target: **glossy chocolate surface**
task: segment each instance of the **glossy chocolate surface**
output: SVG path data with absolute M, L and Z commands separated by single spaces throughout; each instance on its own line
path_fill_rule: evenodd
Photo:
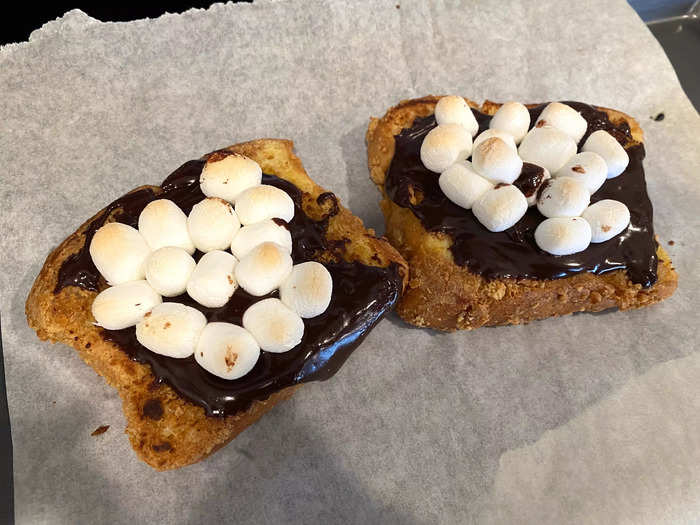
M 642 162 L 646 152 L 640 143 L 627 149 L 630 159 L 627 169 L 618 177 L 607 180 L 591 198 L 591 203 L 604 199 L 614 199 L 626 204 L 631 214 L 631 224 L 625 231 L 608 241 L 591 245 L 584 251 L 569 256 L 554 256 L 539 249 L 534 240 L 534 230 L 545 219 L 533 205 L 518 223 L 504 232 L 491 233 L 478 222 L 471 211 L 463 209 L 450 201 L 441 191 L 438 184 L 439 175 L 426 169 L 420 159 L 420 146 L 425 135 L 437 125 L 433 115 L 422 118 L 416 118 L 412 126 L 401 131 L 395 138 L 395 152 L 385 180 L 385 189 L 389 198 L 398 205 L 410 209 L 428 231 L 443 232 L 452 238 L 451 250 L 456 264 L 466 267 L 472 272 L 488 278 L 512 278 L 553 279 L 565 277 L 581 272 L 600 274 L 624 268 L 632 281 L 648 288 L 657 281 L 657 258 L 653 227 L 653 209 L 647 193 Z M 588 128 L 579 145 L 579 150 L 591 132 L 601 129 L 608 131 L 624 146 L 631 138 L 627 123 L 616 125 L 609 120 L 607 114 L 588 105 L 575 102 L 565 102 L 580 112 L 588 123 Z M 523 191 L 532 185 L 536 170 L 526 162 L 516 185 L 523 186 Z M 488 128 L 491 117 L 474 110 L 480 132 Z M 532 127 L 545 106 L 543 104 L 530 109 Z
M 325 238 L 329 218 L 339 212 L 337 198 L 331 193 L 324 193 L 316 200 L 326 212 L 320 221 L 307 217 L 302 208 L 302 193 L 291 183 L 270 175 L 263 175 L 263 183 L 273 185 L 287 192 L 295 202 L 295 216 L 288 225 L 293 241 L 292 257 L 295 264 L 317 258 L 321 253 L 330 254 L 335 262 L 324 262 L 333 279 L 333 295 L 328 309 L 320 316 L 304 320 L 305 330 L 301 343 L 290 351 L 279 354 L 263 352 L 253 370 L 240 379 L 229 381 L 214 376 L 198 365 L 193 357 L 177 359 L 156 354 L 143 347 L 136 339 L 134 327 L 116 331 L 104 330 L 105 338 L 115 343 L 134 360 L 149 364 L 157 382 L 165 382 L 186 399 L 204 407 L 209 416 L 228 416 L 247 409 L 253 401 L 267 399 L 271 394 L 289 386 L 304 382 L 327 379 L 335 373 L 372 328 L 395 303 L 400 293 L 402 279 L 395 264 L 382 268 L 341 260 L 340 253 L 343 242 L 329 242 Z M 85 243 L 81 250 L 66 260 L 60 269 L 56 292 L 67 286 L 78 286 L 90 290 L 99 290 L 101 278 L 90 257 L 88 249 L 92 236 L 113 212 L 117 221 L 136 227 L 140 212 L 149 202 L 157 198 L 172 199 L 187 215 L 194 204 L 204 198 L 198 183 L 204 161 L 191 161 L 184 164 L 161 184 L 162 193 L 149 188 L 138 189 L 113 202 L 104 213 L 93 220 L 87 229 Z M 224 321 L 240 325 L 243 312 L 253 303 L 265 297 L 253 297 L 239 288 L 226 305 L 220 308 L 204 308 L 186 295 L 163 300 L 183 303 L 201 310 L 209 321 Z M 203 255 L 196 251 L 195 260 Z M 276 291 L 266 297 L 274 297 Z

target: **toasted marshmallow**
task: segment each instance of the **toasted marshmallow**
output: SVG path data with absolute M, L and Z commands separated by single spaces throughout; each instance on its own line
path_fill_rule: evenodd
M 473 204 L 472 211 L 479 222 L 492 232 L 498 232 L 506 230 L 516 224 L 524 215 L 528 208 L 527 199 L 519 189 L 512 185 L 503 185 L 487 191 Z
M 458 96 L 451 95 L 442 97 L 437 103 L 434 112 L 436 121 L 438 125 L 449 124 L 456 124 L 462 126 L 469 132 L 472 137 L 478 132 L 479 125 L 475 118 L 471 109 L 465 100 Z
M 517 147 L 513 136 L 505 132 L 498 130 L 492 129 L 488 129 L 479 134 L 474 140 L 473 144 L 472 155 L 480 143 L 488 139 L 494 137 L 499 138 L 505 142 L 517 152 Z
M 549 180 L 542 189 L 538 192 L 537 207 L 541 214 L 548 218 L 559 217 L 575 217 L 580 216 L 590 202 L 590 195 L 585 185 L 578 180 L 567 177 L 560 177 Z
M 555 177 L 569 177 L 580 181 L 585 185 L 590 194 L 595 193 L 602 185 L 605 182 L 607 174 L 607 166 L 603 158 L 595 152 L 581 152 L 571 157 L 560 170 L 556 172 Z
M 591 243 L 598 243 L 604 242 L 614 237 L 624 231 L 628 226 L 630 222 L 630 213 L 628 208 L 624 203 L 610 199 L 603 199 L 591 205 L 583 212 L 582 217 L 588 221 L 592 231 Z
M 519 144 L 528 131 L 530 123 L 530 114 L 527 108 L 523 104 L 516 102 L 506 102 L 495 113 L 490 122 L 490 129 L 500 131 L 508 134 L 512 136 L 516 144 Z
M 249 253 L 255 247 L 265 242 L 273 242 L 284 248 L 288 253 L 292 253 L 292 240 L 290 231 L 282 225 L 278 224 L 272 219 L 265 220 L 242 227 L 235 235 L 231 243 L 231 251 L 239 260 Z
M 247 189 L 261 184 L 262 178 L 262 169 L 254 160 L 239 154 L 230 154 L 225 156 L 213 155 L 207 160 L 200 176 L 200 188 L 206 197 L 219 197 L 233 204 L 240 194 Z
M 538 192 L 544 183 L 551 178 L 550 172 L 544 168 L 529 163 L 524 165 L 520 175 L 513 184 L 524 194 L 527 200 L 528 206 L 536 205 Z
M 205 253 L 214 250 L 224 250 L 229 247 L 234 236 L 240 227 L 240 223 L 232 206 L 225 200 L 219 198 L 209 197 L 194 205 L 187 219 L 188 230 L 193 243 L 197 249 Z
M 151 202 L 144 208 L 139 216 L 138 223 L 139 230 L 152 250 L 167 246 L 175 246 L 183 248 L 190 254 L 194 254 L 195 248 L 189 235 L 187 224 L 187 218 L 183 211 L 172 201 L 167 199 L 159 199 Z
M 235 205 L 235 210 L 242 225 L 247 225 L 273 218 L 280 218 L 287 222 L 291 221 L 295 212 L 294 203 L 290 196 L 284 191 L 276 187 L 269 185 L 261 185 L 249 189 L 240 194 L 237 199 Z
M 278 298 L 268 298 L 255 303 L 244 312 L 242 320 L 243 327 L 252 334 L 262 350 L 275 353 L 282 353 L 292 349 L 300 343 L 304 332 L 304 324 L 300 316 L 285 305 Z
M 96 296 L 92 304 L 92 313 L 98 325 L 109 330 L 119 330 L 136 325 L 148 311 L 163 301 L 161 297 L 144 279 L 120 284 L 105 289 Z
M 421 145 L 420 153 L 421 161 L 426 168 L 434 172 L 440 173 L 448 168 L 454 163 L 465 160 L 472 154 L 472 137 L 469 131 L 465 128 L 457 124 L 445 124 L 438 126 L 430 131 L 425 137 Z
M 254 296 L 263 296 L 278 288 L 291 272 L 293 263 L 290 255 L 285 248 L 272 242 L 266 242 L 257 246 L 244 256 L 236 266 L 235 271 L 236 280 L 245 291 Z
M 586 140 L 582 148 L 583 152 L 595 152 L 603 158 L 607 165 L 607 178 L 613 178 L 624 172 L 629 162 L 629 157 L 627 152 L 611 134 L 603 130 L 597 130 L 590 135 Z
M 98 270 L 110 285 L 116 285 L 121 283 L 143 279 L 145 275 L 145 261 L 151 250 L 143 236 L 135 229 L 127 225 L 113 222 L 105 225 L 98 229 L 91 240 L 89 251 L 93 262 Z
M 466 209 L 470 209 L 473 205 L 474 201 L 495 185 L 475 172 L 470 164 L 456 163 L 441 174 L 438 181 L 440 188 L 450 201 Z
M 151 287 L 160 294 L 166 297 L 174 297 L 185 292 L 187 284 L 196 265 L 194 260 L 191 255 L 181 248 L 172 246 L 167 246 L 154 251 L 150 254 L 146 261 L 146 278 Z
M 237 259 L 226 251 L 214 250 L 203 255 L 197 264 L 187 284 L 186 289 L 189 296 L 203 306 L 211 308 L 217 308 L 226 304 L 238 286 L 234 271 L 237 264 Z
M 589 246 L 591 239 L 591 228 L 588 222 L 581 217 L 560 217 L 558 218 L 549 218 L 540 223 L 537 227 L 534 234 L 536 243 L 542 250 L 554 255 L 568 255 L 585 250 Z
M 280 300 L 287 306 L 297 313 L 301 318 L 313 318 L 323 313 L 329 306 L 332 294 L 333 284 L 332 277 L 324 265 L 314 261 L 294 265 L 290 274 L 280 287 Z
M 236 379 L 245 375 L 253 369 L 260 356 L 260 347 L 254 338 L 246 329 L 230 323 L 222 322 L 207 323 L 200 336 L 194 355 L 197 363 L 210 373 L 223 379 L 230 380 Z
M 186 358 L 193 354 L 197 345 L 201 333 L 207 323 L 205 316 L 198 310 L 180 303 L 166 302 L 156 306 L 140 320 L 136 326 L 136 335 L 138 342 L 151 351 L 158 354 L 176 358 Z
M 473 151 L 472 162 L 475 171 L 493 183 L 501 183 L 510 184 L 518 178 L 522 169 L 523 161 L 518 155 L 516 150 L 510 146 L 503 140 L 497 137 L 492 137 L 481 142 Z
M 577 148 L 576 144 L 573 139 L 563 132 L 554 127 L 544 126 L 539 128 L 535 127 L 524 137 L 519 147 L 518 152 L 523 161 L 538 165 L 545 168 L 551 173 L 557 172 L 570 158 L 576 154 Z
M 577 145 L 587 130 L 588 122 L 582 117 L 580 113 L 570 106 L 559 102 L 552 102 L 545 107 L 536 122 L 535 126 L 551 126 L 560 130 L 573 139 Z

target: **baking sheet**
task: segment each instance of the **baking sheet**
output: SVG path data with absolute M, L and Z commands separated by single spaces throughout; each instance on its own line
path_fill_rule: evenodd
M 152 522 L 324 523 L 685 522 L 700 516 L 700 360 L 697 324 L 699 265 L 696 253 L 700 122 L 659 45 L 625 1 L 556 2 L 320 1 L 224 5 L 130 23 L 100 23 L 76 9 L 32 34 L 29 42 L 0 48 L 0 163 L 2 167 L 2 332 L 14 450 L 16 523 L 119 523 Z M 157 473 L 137 460 L 127 441 L 119 398 L 69 347 L 39 342 L 24 320 L 24 300 L 47 254 L 87 217 L 137 184 L 157 183 L 184 161 L 221 146 L 258 137 L 290 137 L 312 178 L 333 191 L 369 225 L 383 231 L 377 193 L 368 178 L 364 137 L 369 115 L 378 116 L 399 100 L 431 93 L 460 93 L 475 99 L 536 101 L 572 99 L 618 108 L 638 118 L 646 134 L 648 188 L 655 207 L 655 226 L 680 275 L 680 288 L 670 300 L 650 308 L 628 313 L 582 314 L 517 326 L 448 334 L 407 327 L 394 314 L 380 324 L 332 380 L 307 386 L 208 460 L 175 472 Z M 111 425 L 106 434 L 90 436 L 99 425 Z M 663 122 L 648 118 L 664 111 Z

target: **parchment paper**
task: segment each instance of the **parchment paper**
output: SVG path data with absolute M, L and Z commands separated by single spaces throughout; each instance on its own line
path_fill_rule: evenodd
M 700 354 L 698 350 L 698 179 L 700 123 L 660 46 L 624 1 L 556 2 L 320 1 L 226 5 L 129 23 L 101 23 L 76 10 L 34 32 L 29 42 L 0 49 L 0 164 L 2 168 L 2 313 L 6 374 L 14 444 L 16 518 L 18 523 L 441 523 L 686 522 L 700 516 Z M 291 137 L 311 177 L 340 196 L 366 223 L 383 231 L 377 192 L 368 179 L 364 135 L 368 121 L 402 99 L 431 93 L 460 93 L 475 99 L 536 101 L 574 99 L 621 109 L 639 119 L 646 133 L 648 186 L 655 209 L 655 226 L 680 275 L 680 288 L 670 300 L 642 311 L 583 315 L 450 335 L 407 327 L 394 314 L 381 323 L 332 381 L 309 385 L 208 460 L 178 471 L 158 474 L 137 460 L 127 441 L 119 398 L 69 347 L 40 343 L 24 319 L 24 301 L 47 253 L 86 218 L 125 191 L 143 183 L 158 183 L 182 162 L 218 147 L 257 137 Z M 99 425 L 111 425 L 103 436 L 90 437 Z M 649 117 L 663 111 L 666 118 L 658 123 Z

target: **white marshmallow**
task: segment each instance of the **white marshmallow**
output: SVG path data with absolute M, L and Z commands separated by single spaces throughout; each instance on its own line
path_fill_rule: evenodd
M 143 236 L 135 229 L 127 225 L 114 222 L 103 226 L 96 231 L 90 243 L 89 252 L 93 262 L 98 270 L 110 285 L 115 285 L 130 281 L 141 280 L 145 275 L 145 261 L 151 250 Z
M 588 222 L 584 219 L 580 217 L 562 217 L 558 218 L 549 218 L 540 223 L 537 227 L 534 234 L 536 243 L 542 250 L 554 255 L 568 255 L 585 250 L 589 246 L 591 239 L 591 228 Z
M 440 98 L 436 105 L 434 113 L 438 125 L 449 124 L 456 124 L 462 126 L 469 132 L 472 137 L 478 132 L 479 125 L 470 107 L 462 97 L 450 95 Z
M 176 358 L 186 358 L 193 354 L 197 345 L 201 333 L 207 323 L 205 316 L 198 310 L 180 303 L 166 302 L 156 306 L 140 320 L 136 326 L 136 335 L 138 342 L 151 351 L 158 354 Z
M 510 146 L 504 141 L 496 136 L 483 141 L 474 149 L 472 159 L 472 164 L 475 170 L 481 175 L 492 182 L 510 184 L 518 178 L 522 169 L 523 161 L 518 155 L 515 149 Z
M 583 146 L 581 151 L 588 152 L 594 152 L 598 154 L 603 158 L 607 165 L 607 178 L 613 178 L 624 172 L 628 165 L 629 161 L 629 157 L 627 152 L 613 136 L 604 130 L 597 130 L 588 137 Z
M 528 131 L 530 123 L 530 114 L 527 108 L 522 104 L 518 102 L 506 102 L 499 108 L 493 116 L 490 122 L 490 129 L 497 130 L 508 134 L 512 136 L 516 144 L 519 144 Z
M 472 154 L 477 147 L 481 143 L 485 140 L 495 137 L 499 138 L 505 142 L 517 152 L 517 147 L 513 136 L 505 132 L 499 130 L 491 129 L 487 129 L 481 133 L 475 138 L 473 143 Z
M 262 169 L 254 160 L 239 154 L 229 154 L 225 156 L 214 155 L 207 160 L 200 176 L 200 188 L 206 197 L 219 197 L 229 202 L 234 203 L 239 194 L 247 189 L 261 184 L 262 178 Z
M 605 182 L 607 174 L 607 166 L 603 158 L 595 152 L 582 152 L 571 157 L 561 169 L 555 173 L 555 177 L 569 177 L 580 181 L 585 185 L 590 194 L 595 193 L 602 185 Z
M 230 380 L 236 379 L 245 375 L 253 369 L 260 356 L 260 347 L 251 334 L 246 329 L 230 323 L 222 322 L 213 322 L 206 325 L 200 336 L 194 355 L 197 363 L 210 373 L 223 379 Z
M 470 209 L 476 199 L 493 187 L 492 183 L 475 172 L 470 164 L 456 163 L 441 174 L 438 181 L 440 188 L 450 201 L 466 209 Z
M 119 330 L 136 325 L 146 313 L 150 311 L 153 307 L 162 302 L 161 296 L 144 280 L 140 280 L 120 284 L 107 288 L 98 294 L 93 301 L 91 309 L 97 325 L 109 330 Z
M 231 251 L 239 260 L 249 253 L 255 247 L 265 242 L 273 242 L 284 248 L 288 253 L 292 253 L 292 239 L 290 231 L 282 225 L 277 224 L 272 218 L 245 226 L 244 226 L 236 233 L 231 243 Z
M 138 229 L 152 250 L 167 246 L 175 246 L 183 248 L 190 254 L 194 254 L 195 248 L 189 235 L 187 224 L 187 218 L 183 211 L 173 202 L 167 199 L 160 199 L 150 202 L 142 211 L 138 220 Z
M 187 284 L 186 289 L 189 296 L 203 306 L 211 308 L 217 308 L 226 304 L 235 291 L 238 285 L 235 276 L 235 268 L 237 264 L 237 259 L 226 251 L 214 250 L 203 255 L 197 264 Z
M 540 168 L 543 170 L 542 177 L 539 183 L 529 195 L 526 194 L 522 187 L 520 187 L 517 179 L 514 184 L 526 196 L 528 207 L 534 206 L 537 202 L 537 197 L 539 190 L 544 183 L 551 178 L 549 171 L 543 168 Z
M 314 261 L 294 265 L 290 274 L 280 287 L 280 300 L 287 306 L 297 313 L 301 318 L 313 318 L 323 313 L 329 306 L 332 294 L 333 284 L 332 277 L 324 265 Z
M 559 217 L 576 217 L 581 215 L 588 205 L 590 201 L 590 195 L 585 185 L 578 180 L 567 177 L 560 177 L 549 180 L 540 192 L 537 201 L 537 207 L 541 214 L 548 218 Z
M 187 219 L 188 230 L 193 243 L 197 249 L 205 253 L 214 250 L 224 250 L 229 247 L 234 236 L 241 226 L 236 214 L 231 205 L 223 199 L 209 197 L 194 205 Z
M 293 263 L 290 255 L 287 250 L 273 242 L 265 242 L 252 249 L 248 254 L 241 259 L 235 268 L 236 279 L 241 287 L 250 294 L 256 296 L 263 296 L 278 288 L 291 272 Z
M 570 158 L 576 154 L 577 148 L 576 144 L 573 139 L 563 132 L 554 127 L 546 126 L 533 128 L 523 139 L 519 147 L 518 152 L 523 161 L 535 164 L 545 168 L 551 173 L 557 172 Z
M 196 264 L 191 255 L 181 248 L 172 246 L 157 249 L 150 254 L 146 261 L 146 278 L 149 284 L 160 294 L 166 297 L 174 297 L 184 293 L 192 273 L 195 268 Z
M 596 243 L 604 242 L 614 237 L 624 231 L 628 226 L 630 222 L 630 213 L 628 208 L 624 203 L 610 199 L 605 199 L 597 202 L 588 207 L 583 213 L 582 217 L 587 220 L 590 225 L 592 232 L 591 242 Z
M 573 139 L 577 145 L 587 130 L 588 125 L 587 121 L 582 117 L 580 113 L 573 108 L 565 104 L 558 102 L 552 102 L 545 107 L 537 120 L 535 125 L 545 126 L 551 126 L 558 129 L 566 134 Z
M 457 124 L 444 124 L 432 129 L 425 137 L 421 145 L 420 154 L 421 160 L 424 166 L 431 171 L 440 173 L 455 163 L 466 159 L 472 154 L 472 137 L 469 131 L 465 128 Z
M 243 325 L 253 336 L 262 350 L 275 353 L 282 353 L 292 349 L 300 343 L 304 332 L 304 326 L 302 318 L 276 298 L 269 298 L 253 304 L 244 312 L 242 320 Z
M 519 189 L 511 185 L 504 185 L 487 191 L 480 198 L 476 200 L 472 208 L 472 211 L 479 222 L 492 232 L 498 232 L 506 230 L 516 224 L 525 214 L 528 208 L 527 199 Z
M 279 218 L 288 222 L 292 220 L 295 212 L 294 203 L 290 196 L 284 191 L 274 186 L 268 185 L 261 185 L 249 189 L 240 194 L 237 199 L 235 205 L 235 210 L 242 225 L 246 225 L 273 218 Z

